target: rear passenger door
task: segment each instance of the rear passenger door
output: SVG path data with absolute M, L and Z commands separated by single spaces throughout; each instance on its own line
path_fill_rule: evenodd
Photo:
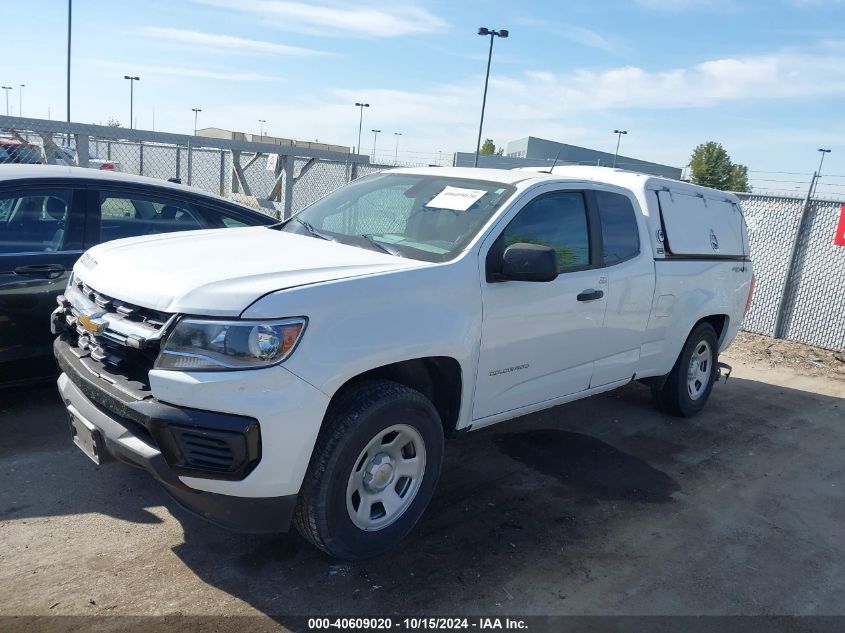
M 655 283 L 654 261 L 650 254 L 645 252 L 640 244 L 648 244 L 648 237 L 637 200 L 631 194 L 597 189 L 589 192 L 600 221 L 602 252 L 601 269 L 606 280 L 606 310 L 602 334 L 597 343 L 591 387 L 597 387 L 632 378 L 640 359 L 642 345 L 652 305 Z
M 15 183 L 0 188 L 0 383 L 23 382 L 55 373 L 49 317 L 56 304 L 56 298 L 64 289 L 73 265 L 81 253 L 84 224 L 85 191 L 61 184 L 40 185 Z

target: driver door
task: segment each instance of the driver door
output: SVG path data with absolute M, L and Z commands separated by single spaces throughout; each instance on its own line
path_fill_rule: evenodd
M 589 389 L 606 309 L 605 293 L 607 282 L 600 268 L 601 251 L 595 211 L 586 192 L 578 190 L 552 190 L 532 198 L 509 219 L 506 227 L 488 238 L 489 248 L 482 247 L 482 290 L 483 312 L 481 345 L 473 417 L 477 421 L 506 412 L 513 411 Z M 493 281 L 488 274 L 508 245 L 523 242 L 546 245 L 556 249 L 560 275 L 551 282 Z

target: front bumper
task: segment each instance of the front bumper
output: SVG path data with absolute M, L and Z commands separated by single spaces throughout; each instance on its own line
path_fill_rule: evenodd
M 66 340 L 60 336 L 53 347 L 62 373 L 58 381 L 59 391 L 70 412 L 88 422 L 99 431 L 107 456 L 143 469 L 164 485 L 167 491 L 184 507 L 205 519 L 235 531 L 258 533 L 287 531 L 296 502 L 296 495 L 272 497 L 243 497 L 196 490 L 183 483 L 181 476 L 231 481 L 245 478 L 260 460 L 260 434 L 257 421 L 251 418 L 164 404 L 149 395 L 142 398 L 91 373 Z M 220 455 L 201 443 L 205 440 L 232 443 L 227 459 L 234 458 L 231 468 L 222 469 Z M 190 457 L 199 441 L 199 461 Z

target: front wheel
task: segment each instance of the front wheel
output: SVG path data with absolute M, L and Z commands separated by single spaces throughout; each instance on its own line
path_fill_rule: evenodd
M 415 525 L 431 499 L 442 465 L 444 439 L 441 421 L 431 402 L 415 390 L 390 381 L 378 380 L 362 383 L 339 395 L 332 404 L 323 424 L 299 497 L 294 519 L 296 527 L 305 538 L 325 552 L 336 557 L 353 560 L 379 555 L 398 543 Z
M 692 417 L 703 409 L 710 395 L 717 376 L 718 352 L 718 344 L 715 330 L 710 324 L 705 322 L 695 327 L 689 336 L 673 368 L 662 387 L 652 389 L 653 397 L 660 408 L 671 414 L 683 417 Z

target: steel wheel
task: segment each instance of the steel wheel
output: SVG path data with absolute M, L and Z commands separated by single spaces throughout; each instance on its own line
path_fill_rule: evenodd
M 695 347 L 691 356 L 687 376 L 687 388 L 689 396 L 693 401 L 698 400 L 706 390 L 711 379 L 712 367 L 712 349 L 707 341 L 701 340 Z
M 377 531 L 389 526 L 402 516 L 411 504 L 421 484 L 425 470 L 426 453 L 423 438 L 415 428 L 404 424 L 397 424 L 383 430 L 373 437 L 360 454 L 348 479 L 346 495 L 346 504 L 350 519 L 356 527 L 366 531 Z

